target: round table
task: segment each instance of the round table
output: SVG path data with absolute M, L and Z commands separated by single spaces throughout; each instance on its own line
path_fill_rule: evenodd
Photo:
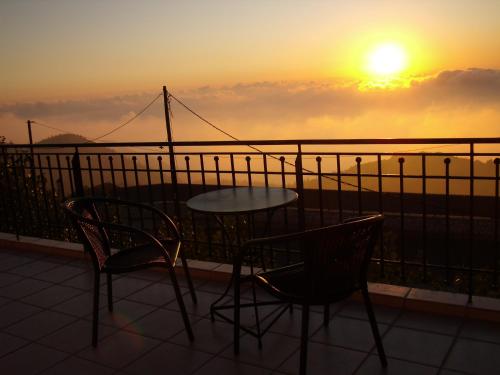
M 191 210 L 204 213 L 210 213 L 218 215 L 231 214 L 231 215 L 249 213 L 278 208 L 290 204 L 298 199 L 298 194 L 293 190 L 282 188 L 258 187 L 238 187 L 222 189 L 200 194 L 188 200 L 186 203 Z

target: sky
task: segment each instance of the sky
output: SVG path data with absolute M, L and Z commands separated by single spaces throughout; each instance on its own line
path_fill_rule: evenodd
M 365 0 L 342 1 L 254 0 L 175 1 L 89 0 L 1 0 L 0 8 L 0 134 L 17 143 L 27 142 L 26 121 L 31 120 L 52 127 L 34 126 L 34 141 L 65 131 L 96 138 L 134 116 L 160 93 L 163 84 L 178 98 L 209 120 L 242 139 L 436 137 L 495 137 L 500 135 L 500 0 L 385 1 Z M 102 141 L 160 141 L 165 139 L 163 106 L 161 98 L 136 120 Z M 176 140 L 227 139 L 223 135 L 206 126 L 173 101 L 172 109 Z

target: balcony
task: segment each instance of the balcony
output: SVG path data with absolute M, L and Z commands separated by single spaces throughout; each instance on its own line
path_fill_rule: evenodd
M 443 374 L 496 374 L 500 364 L 500 326 L 491 320 L 498 321 L 499 211 L 499 139 L 404 139 L 384 140 L 193 142 L 116 144 L 2 145 L 2 188 L 0 232 L 11 233 L 2 241 L 0 299 L 2 347 L 0 366 L 19 373 L 61 373 L 69 370 L 85 373 L 155 373 L 173 367 L 175 373 L 298 373 L 298 313 L 286 314 L 264 339 L 264 349 L 260 352 L 254 338 L 243 336 L 241 354 L 236 358 L 232 353 L 232 331 L 226 323 L 208 319 L 208 306 L 226 287 L 224 272 L 230 259 L 225 242 L 212 221 L 191 212 L 184 206 L 187 199 L 197 193 L 227 186 L 280 186 L 295 189 L 301 198 L 296 206 L 288 207 L 273 215 L 271 231 L 293 231 L 302 214 L 308 228 L 336 222 L 354 216 L 382 211 L 386 217 L 385 232 L 370 266 L 371 291 L 377 304 L 376 312 L 389 361 L 388 373 Z M 101 342 L 97 350 L 90 349 L 90 268 L 81 257 L 68 257 L 68 251 L 55 251 L 55 241 L 77 241 L 58 206 L 68 196 L 81 194 L 112 196 L 150 203 L 164 210 L 181 224 L 192 268 L 199 268 L 196 284 L 200 299 L 199 306 L 189 306 L 196 341 L 190 346 L 184 336 L 173 296 L 162 295 L 167 280 L 159 272 L 143 272 L 116 279 L 116 312 L 111 316 L 103 310 Z M 321 310 L 314 312 L 311 329 L 310 373 L 324 374 L 333 369 L 339 373 L 374 374 L 380 370 L 364 310 L 355 299 L 331 308 L 332 322 L 328 330 L 321 325 Z M 244 220 L 250 231 L 264 219 L 256 217 Z M 36 251 L 42 240 L 50 250 Z

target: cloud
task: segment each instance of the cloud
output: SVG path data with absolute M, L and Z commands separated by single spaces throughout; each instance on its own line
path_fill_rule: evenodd
M 415 78 L 406 88 L 359 90 L 359 82 L 342 82 L 335 80 L 293 82 L 289 81 L 267 81 L 221 86 L 205 86 L 193 89 L 175 90 L 174 95 L 199 114 L 241 139 L 380 137 L 481 136 L 498 136 L 497 128 L 500 123 L 500 70 L 474 68 L 465 70 L 444 71 L 434 76 Z M 0 134 L 6 134 L 5 127 L 14 122 L 23 132 L 21 138 L 25 138 L 25 120 L 33 119 L 91 137 L 97 137 L 130 118 L 152 100 L 158 93 L 151 92 L 134 95 L 79 100 L 27 103 L 0 106 Z M 107 138 L 113 140 L 163 140 L 165 131 L 163 102 L 160 97 L 152 107 L 129 126 Z M 228 139 L 205 124 L 172 100 L 173 120 L 176 140 Z M 40 137 L 54 134 L 46 129 L 37 129 Z

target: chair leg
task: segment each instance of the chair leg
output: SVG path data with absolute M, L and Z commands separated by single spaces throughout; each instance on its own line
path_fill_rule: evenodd
M 194 337 L 189 320 L 187 312 L 176 276 L 173 267 L 169 267 L 169 271 L 174 290 L 178 304 L 180 308 L 184 324 L 190 341 L 194 341 Z
M 180 256 L 184 272 L 186 276 L 187 281 L 193 303 L 195 304 L 197 303 L 197 299 L 193 283 L 191 278 L 190 273 L 184 252 L 181 251 Z
M 387 361 L 385 353 L 380 335 L 372 306 L 367 288 L 363 288 L 362 291 L 363 298 L 369 319 L 373 335 L 376 343 L 377 349 L 382 367 L 387 367 Z
M 113 302 L 112 283 L 112 275 L 109 273 L 106 274 L 107 278 L 107 283 L 108 307 L 109 312 L 112 312 L 113 310 Z
M 95 347 L 97 346 L 98 334 L 98 328 L 99 306 L 99 299 L 100 277 L 100 273 L 96 271 L 94 275 L 94 283 L 93 306 L 93 312 L 92 335 L 92 346 Z
M 299 375 L 306 375 L 307 363 L 308 338 L 309 324 L 309 304 L 302 304 L 302 312 L 301 333 L 301 337 L 300 360 L 300 366 Z
M 324 317 L 323 322 L 325 327 L 328 327 L 330 320 L 330 306 L 329 304 L 325 304 L 324 307 Z

